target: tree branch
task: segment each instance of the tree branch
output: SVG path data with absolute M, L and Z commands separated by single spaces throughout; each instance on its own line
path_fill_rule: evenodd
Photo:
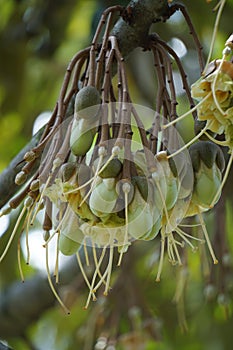
M 28 144 L 21 150 L 11 162 L 7 168 L 0 174 L 0 208 L 2 208 L 12 197 L 20 188 L 20 186 L 16 185 L 15 182 L 15 177 L 20 170 L 21 170 L 25 163 L 26 162 L 22 162 L 24 156 L 26 152 L 30 151 L 33 147 L 37 146 L 38 143 L 42 134 L 44 128 L 41 128 L 32 138 Z M 41 158 L 37 158 L 33 168 L 32 172 L 37 168 Z

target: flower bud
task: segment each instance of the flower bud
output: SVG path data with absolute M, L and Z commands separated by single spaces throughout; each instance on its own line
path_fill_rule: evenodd
M 27 154 L 24 155 L 24 159 L 26 162 L 30 162 L 35 160 L 36 156 L 35 152 L 33 151 L 29 151 L 25 153 Z
M 86 86 L 81 89 L 76 95 L 75 100 L 75 118 L 78 119 L 82 118 L 84 119 L 91 120 L 97 116 L 100 106 L 101 100 L 99 92 L 94 86 Z
M 17 185 L 21 185 L 25 183 L 27 179 L 27 175 L 24 171 L 20 171 L 16 176 L 15 178 L 15 182 Z

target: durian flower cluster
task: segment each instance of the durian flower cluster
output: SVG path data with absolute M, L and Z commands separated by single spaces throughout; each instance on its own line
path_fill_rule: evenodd
M 85 308 L 89 305 L 91 299 L 95 300 L 97 291 L 103 284 L 105 296 L 109 292 L 115 252 L 118 254 L 117 265 L 120 266 L 124 255 L 135 240 L 160 240 L 160 255 L 156 280 L 160 280 L 165 254 L 173 265 L 182 265 L 182 250 L 188 246 L 195 252 L 199 244 L 206 242 L 214 263 L 218 263 L 205 226 L 202 213 L 213 207 L 220 197 L 222 186 L 222 172 L 224 168 L 224 158 L 221 150 L 217 144 L 211 141 L 199 141 L 187 149 L 173 124 L 177 121 L 176 96 L 171 58 L 175 60 L 179 69 L 188 101 L 194 104 L 182 65 L 176 53 L 156 35 L 151 35 L 147 49 L 152 51 L 158 80 L 155 111 L 133 104 L 130 96 L 124 59 L 120 51 L 116 37 L 110 34 L 112 19 L 112 13 L 120 9 L 116 6 L 105 11 L 97 29 L 91 46 L 75 55 L 68 66 L 58 102 L 37 146 L 25 154 L 24 165 L 14 181 L 19 185 L 24 185 L 23 190 L 9 202 L 9 206 L 2 210 L 3 215 L 23 203 L 22 208 L 14 229 L 0 260 L 4 258 L 16 234 L 21 222 L 26 235 L 29 263 L 29 252 L 28 235 L 39 211 L 43 210 L 44 216 L 43 227 L 46 253 L 46 262 L 49 283 L 60 304 L 68 311 L 54 288 L 48 264 L 48 246 L 54 238 L 57 243 L 57 259 L 55 269 L 55 274 L 58 281 L 58 268 L 59 254 L 70 255 L 76 254 L 78 262 L 89 292 Z M 227 73 L 222 71 L 227 66 L 217 62 L 217 79 L 214 72 L 206 76 L 194 85 L 192 89 L 193 97 L 203 100 L 198 106 L 198 118 L 207 122 L 202 134 L 208 129 L 219 133 L 227 130 L 230 119 L 231 103 L 232 82 Z M 202 237 L 197 237 L 183 228 L 189 218 L 195 215 L 200 219 L 198 224 L 202 231 Z M 87 275 L 79 252 L 82 246 L 84 250 L 87 266 L 89 262 L 88 254 L 92 253 L 95 266 L 91 279 Z M 36 171 L 32 172 L 33 167 L 39 158 L 40 163 Z M 97 41 L 104 29 L 102 44 Z M 224 108 L 224 116 L 219 114 L 219 108 Z M 99 247 L 102 251 L 99 257 L 96 251 Z M 19 258 L 19 267 L 22 276 L 21 262 Z M 217 87 L 218 91 L 213 93 L 213 88 Z M 103 263 L 107 256 L 107 265 Z

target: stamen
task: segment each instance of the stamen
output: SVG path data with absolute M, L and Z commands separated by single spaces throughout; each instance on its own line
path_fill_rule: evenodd
M 57 236 L 56 249 L 56 258 L 55 263 L 54 276 L 56 279 L 55 281 L 57 285 L 59 282 L 59 243 L 60 231 L 59 231 Z
M 202 228 L 202 232 L 203 231 L 206 242 L 208 246 L 209 251 L 213 260 L 214 264 L 218 264 L 218 261 L 213 250 L 209 237 L 204 221 L 203 217 L 200 211 L 200 209 L 198 215 Z
M 57 230 L 53 232 L 46 241 L 43 245 L 44 249 L 47 245 L 48 246 L 49 243 L 53 238 L 57 233 L 58 235 L 58 231 Z
M 95 293 L 98 289 L 102 284 L 102 283 L 106 284 L 105 282 L 105 278 L 107 274 L 108 270 L 107 272 L 107 267 L 104 273 L 103 273 L 101 278 L 97 284 L 93 289 L 93 290 Z M 106 251 L 106 247 L 104 247 L 100 258 L 98 263 L 97 267 L 99 270 L 99 266 L 100 267 Z M 97 272 L 97 269 L 96 270 Z
M 95 245 L 93 242 L 92 246 L 93 256 L 95 264 L 95 265 L 97 272 L 97 273 L 101 280 L 102 278 L 102 274 L 99 268 L 98 263 L 96 251 Z M 103 280 L 103 283 L 106 284 L 105 280 Z
M 107 270 L 108 271 L 106 284 L 105 289 L 103 294 L 106 296 L 108 295 L 108 292 L 110 288 L 110 281 L 112 269 L 113 261 L 114 249 L 113 242 L 110 242 L 109 260 Z
M 72 190 L 65 192 L 64 191 L 64 195 L 72 194 L 75 193 L 84 188 L 88 185 L 93 182 L 93 181 L 96 177 L 97 176 L 106 168 L 113 158 L 119 155 L 121 148 L 118 146 L 114 146 L 112 150 L 112 154 L 107 161 L 99 170 L 97 174 L 96 176 L 96 174 L 85 183 L 82 185 Z M 81 207 L 81 204 L 80 205 Z
M 93 191 L 94 187 L 95 187 L 98 176 L 100 170 L 101 164 L 103 160 L 105 155 L 106 155 L 106 150 L 104 146 L 100 147 L 98 151 L 99 159 L 96 170 L 90 189 L 86 195 L 84 197 L 79 205 L 79 209 L 80 208 L 90 195 Z
M 176 261 L 173 249 L 173 243 L 171 235 L 171 234 L 170 232 L 167 236 L 167 251 L 169 259 L 169 261 L 173 264 L 171 265 L 176 265 Z
M 94 302 L 96 299 L 96 297 L 94 291 L 93 291 L 87 276 L 83 267 L 83 265 L 78 251 L 76 254 L 76 255 L 79 267 L 83 277 L 88 287 L 90 292 L 91 292 L 93 299 Z M 87 308 L 86 306 L 85 308 Z
M 48 252 L 48 248 L 47 244 L 45 248 L 46 250 L 46 264 L 47 276 L 50 287 L 55 297 L 60 304 L 63 309 L 64 310 L 66 314 L 70 314 L 70 311 L 65 305 L 59 296 L 54 287 L 51 279 L 49 265 Z
M 160 185 L 159 180 L 159 176 L 155 171 L 153 174 L 152 172 L 152 177 L 155 182 L 157 187 L 158 187 L 160 197 L 162 201 L 164 213 L 165 213 L 165 217 L 167 222 L 167 225 L 170 225 L 170 221 L 168 212 L 167 210 L 165 198 Z
M 117 265 L 118 266 L 120 266 L 122 261 L 123 255 L 125 251 L 124 248 L 126 244 L 127 246 L 128 238 L 128 202 L 128 196 L 130 192 L 131 188 L 130 184 L 127 182 L 125 183 L 124 183 L 122 187 L 122 191 L 124 192 L 125 208 L 125 233 L 123 242 L 123 246 L 121 251 Z
M 6 255 L 13 240 L 17 232 L 17 230 L 24 215 L 26 210 L 27 210 L 26 206 L 24 206 L 16 222 L 15 226 L 11 235 L 3 252 L 1 256 L 0 257 L 0 264 Z
M 207 60 L 203 73 L 203 75 L 205 75 L 212 55 L 216 38 L 219 25 L 220 20 L 222 13 L 226 0 L 222 0 L 217 4 L 220 5 L 218 11 L 215 22 L 214 27 L 213 33 L 210 46 L 209 52 Z
M 101 265 L 103 259 L 105 255 L 106 249 L 106 247 L 104 247 L 100 258 L 98 264 L 98 265 L 94 273 L 92 278 L 92 282 L 90 288 L 89 287 L 90 291 L 84 309 L 87 309 L 90 302 L 91 295 L 92 295 L 96 292 L 99 287 L 103 282 L 108 271 L 108 269 L 107 268 L 105 272 L 102 276 L 102 277 L 97 285 L 94 287 L 95 282 L 98 272 L 99 268 Z M 93 297 L 93 300 L 96 300 L 96 298 Z
M 89 258 L 86 242 L 86 236 L 83 241 L 83 245 L 85 257 L 87 267 L 88 266 L 90 266 Z
M 17 250 L 17 257 L 19 270 L 21 279 L 21 280 L 24 284 L 25 279 L 24 278 L 23 269 L 22 271 L 21 256 L 21 250 L 20 239 L 18 239 Z
M 231 154 L 228 162 L 227 167 L 225 171 L 224 176 L 221 183 L 220 187 L 218 189 L 217 193 L 216 193 L 214 198 L 210 206 L 211 209 L 215 204 L 215 203 L 221 192 L 224 186 L 229 174 L 233 160 L 233 153 L 231 150 Z
M 159 264 L 156 280 L 156 282 L 160 282 L 162 270 L 164 258 L 165 244 L 165 238 L 166 240 L 165 236 L 164 227 L 162 227 L 161 232 L 161 243 L 160 248 L 161 246 L 160 257 Z
M 229 142 L 227 141 L 220 141 L 211 136 L 206 130 L 204 134 L 213 142 L 218 145 L 223 146 L 228 146 L 229 144 Z
M 177 234 L 191 247 L 193 252 L 197 250 L 197 247 L 196 247 L 190 242 L 188 238 L 184 237 L 186 236 L 185 232 L 184 232 L 177 227 L 176 230 Z M 191 238 L 193 238 L 192 235 Z
M 172 232 L 171 234 L 171 242 L 174 248 L 177 259 L 176 261 L 178 262 L 179 266 L 182 266 L 182 264 L 179 252 L 177 247 L 177 243 L 179 246 L 180 242 L 177 242 L 174 238 Z
M 192 113 L 198 109 L 212 94 L 212 92 L 209 92 L 201 101 L 192 108 L 186 112 L 182 115 L 177 118 L 166 124 L 162 125 L 162 128 L 165 129 L 173 125 L 184 118 Z
M 171 154 L 167 156 L 168 159 L 173 157 L 180 153 L 181 152 L 186 149 L 197 140 L 198 140 L 200 136 L 204 134 L 208 128 L 209 128 L 210 124 L 206 123 L 205 127 L 192 139 L 182 147 L 178 149 L 178 150 Z

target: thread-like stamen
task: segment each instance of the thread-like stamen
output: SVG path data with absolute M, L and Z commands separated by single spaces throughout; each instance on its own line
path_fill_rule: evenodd
M 95 245 L 93 242 L 92 246 L 93 256 L 95 265 L 97 272 L 98 275 L 101 280 L 102 278 L 102 274 L 99 268 L 98 263 L 96 251 Z M 103 280 L 103 283 L 106 284 L 106 282 L 107 281 Z
M 94 188 L 96 185 L 97 180 L 101 165 L 105 156 L 106 156 L 106 151 L 105 147 L 100 147 L 99 150 L 99 160 L 97 166 L 96 171 L 94 175 L 93 180 L 91 184 L 90 189 L 84 197 L 79 205 L 79 209 L 82 206 L 91 194 L 92 193 Z
M 44 249 L 46 247 L 56 234 L 58 234 L 58 231 L 57 230 L 53 232 L 46 241 L 43 245 Z
M 209 92 L 201 101 L 192 108 L 186 112 L 182 115 L 168 123 L 161 126 L 164 130 L 165 129 L 173 125 L 181 120 L 198 109 L 212 94 L 212 92 Z
M 167 233 L 167 250 L 169 261 L 174 265 L 175 265 L 177 261 L 176 261 L 173 249 L 173 244 L 171 234 L 170 232 L 168 235 Z
M 208 129 L 210 124 L 206 123 L 205 127 L 191 140 L 183 146 L 173 153 L 167 156 L 168 159 L 173 157 L 180 153 L 181 152 L 186 149 L 197 140 L 198 140 L 200 136 L 204 134 L 207 129 Z
M 79 267 L 83 277 L 89 289 L 89 291 L 91 292 L 94 302 L 96 299 L 96 297 L 93 291 L 90 283 L 84 269 L 79 253 L 78 251 L 76 254 L 76 255 Z
M 100 175 L 100 174 L 108 165 L 114 157 L 118 156 L 120 152 L 121 148 L 118 146 L 114 146 L 112 150 L 112 154 L 107 161 L 98 171 L 98 173 L 95 173 L 95 175 L 87 181 L 87 182 L 80 186 L 72 190 L 65 192 L 64 191 L 64 195 L 72 194 L 75 193 L 84 188 L 91 183 L 92 183 L 95 178 Z M 80 205 L 81 207 L 81 204 Z
M 165 217 L 167 222 L 167 225 L 170 225 L 170 221 L 169 216 L 166 205 L 166 201 L 159 182 L 159 177 L 157 173 L 155 171 L 152 175 L 153 180 L 154 180 L 159 191 L 159 194 L 162 201 L 164 213 L 165 213 Z
M 218 264 L 218 261 L 213 250 L 209 237 L 205 224 L 203 217 L 199 209 L 198 215 L 202 228 L 202 230 L 204 234 L 205 239 L 210 253 L 213 260 L 214 264 Z
M 178 227 L 176 227 L 176 230 L 180 231 L 178 232 L 180 233 L 184 236 L 197 241 L 201 243 L 204 243 L 205 241 L 197 237 L 195 237 L 189 234 L 182 230 Z M 188 226 L 184 225 L 184 227 L 199 227 L 202 225 L 200 224 L 193 224 L 195 225 L 190 225 Z M 178 225 L 181 226 L 183 225 Z
M 99 287 L 103 282 L 105 279 L 106 273 L 103 274 L 102 277 L 97 285 L 98 286 L 94 286 L 95 282 L 98 272 L 97 272 L 99 268 L 101 265 L 103 259 L 105 255 L 106 249 L 106 247 L 104 247 L 98 263 L 98 267 L 96 268 L 92 278 L 92 280 L 89 293 L 84 309 L 87 309 L 90 302 L 91 296 L 96 292 Z M 106 268 L 106 272 L 108 271 Z M 95 299 L 93 298 L 93 300 L 97 300 Z
M 117 265 L 118 266 L 120 266 L 122 261 L 123 255 L 125 251 L 124 248 L 128 241 L 128 222 L 129 224 L 128 215 L 128 196 L 130 192 L 131 187 L 129 183 L 127 182 L 125 183 L 124 183 L 122 187 L 122 191 L 124 192 L 125 210 L 125 231 L 123 243 L 122 249 L 120 253 L 119 259 Z
M 160 282 L 162 270 L 164 258 L 165 244 L 166 237 L 165 236 L 164 228 L 162 226 L 161 233 L 161 243 L 160 248 L 161 246 L 160 256 L 159 265 L 157 274 L 156 278 L 156 282 Z
M 203 73 L 203 75 L 205 75 L 212 55 L 215 42 L 219 25 L 220 20 L 222 13 L 226 0 L 221 0 L 219 4 L 220 4 L 216 18 L 214 26 L 214 28 L 211 41 L 209 52 L 205 67 Z
M 179 227 L 188 227 L 186 228 L 191 227 L 196 227 L 201 226 L 200 223 L 196 224 L 180 224 L 179 222 Z M 195 237 L 192 237 L 191 235 L 191 237 L 195 239 Z M 186 234 L 185 231 L 184 233 Z
M 98 282 L 96 286 L 94 286 L 93 291 L 96 292 L 100 286 L 104 283 L 105 285 L 105 278 L 107 274 L 108 270 L 107 272 L 107 267 L 104 273 L 103 273 L 101 278 Z M 105 255 L 106 249 L 106 247 L 104 247 L 100 258 L 98 264 L 98 269 L 100 268 L 102 261 Z
M 197 250 L 197 247 L 194 246 L 187 237 L 186 238 L 184 232 L 177 227 L 176 229 L 176 233 L 190 246 L 193 252 Z
M 65 312 L 66 314 L 70 314 L 70 311 L 65 305 L 59 296 L 54 287 L 51 279 L 49 265 L 48 250 L 48 246 L 45 247 L 46 251 L 46 268 L 48 281 L 51 289 L 55 297 Z
M 0 264 L 6 255 L 13 240 L 17 232 L 17 230 L 20 224 L 21 220 L 23 217 L 27 208 L 28 207 L 24 206 L 17 220 L 12 233 L 3 252 L 1 256 L 0 257 Z
M 86 265 L 89 266 L 90 266 L 89 257 L 87 248 L 86 239 L 88 238 L 84 237 L 83 244 L 82 242 L 85 256 Z
M 44 195 L 45 192 L 49 185 L 50 181 L 52 177 L 52 175 L 51 173 L 48 177 L 47 181 L 46 182 L 40 195 L 38 203 L 30 223 L 30 225 L 33 225 L 36 217 L 38 213 L 40 210 Z
M 113 242 L 110 242 L 109 260 L 107 270 L 108 271 L 106 283 L 105 289 L 103 294 L 106 296 L 108 295 L 108 292 L 110 288 L 110 281 L 112 269 L 113 262 L 114 250 Z
M 177 246 L 178 245 L 180 245 L 180 242 L 177 242 L 174 238 L 172 232 L 171 235 L 171 242 L 174 248 L 175 252 L 175 254 L 177 258 L 175 261 L 177 261 L 180 267 L 182 264 L 182 263 L 179 252 Z
M 215 204 L 215 203 L 219 196 L 224 186 L 229 174 L 233 160 L 233 153 L 231 150 L 231 154 L 228 162 L 227 167 L 225 171 L 224 176 L 221 183 L 220 187 L 218 189 L 210 206 L 212 208 Z
M 26 221 L 26 227 L 25 236 L 27 256 L 26 260 L 26 264 L 29 265 L 30 261 L 30 255 L 29 238 L 30 222 L 30 217 L 32 212 L 32 208 L 29 208 L 28 211 L 25 221 Z
M 54 275 L 56 284 L 60 283 L 59 282 L 59 245 L 60 231 L 59 231 L 57 236 L 56 247 L 56 258 L 55 262 Z
M 229 144 L 229 142 L 227 141 L 220 141 L 211 136 L 208 132 L 209 131 L 205 131 L 205 133 L 204 133 L 209 139 L 210 140 L 216 144 L 220 146 L 228 146 Z
M 24 284 L 25 279 L 24 278 L 23 269 L 22 271 L 21 255 L 21 250 L 20 239 L 18 240 L 17 249 L 17 254 L 18 266 L 20 274 L 21 280 Z

